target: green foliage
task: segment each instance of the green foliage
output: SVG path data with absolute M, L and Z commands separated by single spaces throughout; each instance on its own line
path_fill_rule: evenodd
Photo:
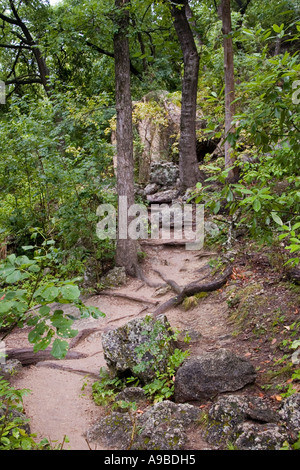
M 36 436 L 27 432 L 27 426 L 28 421 L 22 413 L 23 411 L 23 397 L 30 392 L 26 389 L 18 390 L 12 387 L 11 387 L 7 381 L 0 377 L 0 450 L 44 450 L 50 447 L 47 439 L 43 439 L 38 444 L 34 439 Z
M 94 400 L 97 405 L 104 406 L 113 402 L 116 394 L 123 390 L 126 386 L 125 380 L 123 380 L 118 377 L 114 377 L 104 368 L 100 368 L 100 379 L 94 383 L 92 387 L 93 395 Z
M 155 402 L 157 402 L 172 398 L 174 394 L 174 381 L 176 372 L 185 359 L 190 355 L 189 350 L 183 351 L 177 348 L 170 347 L 178 337 L 179 331 L 169 334 L 165 333 L 165 327 L 161 322 L 156 321 L 151 332 L 145 330 L 143 334 L 147 335 L 147 340 L 135 349 L 136 353 L 141 362 L 133 368 L 133 372 L 138 375 L 141 372 L 149 369 L 154 372 L 154 377 L 152 381 L 143 386 L 135 374 L 131 377 L 123 378 L 112 376 L 112 374 L 102 367 L 100 371 L 100 380 L 93 384 L 93 394 L 95 402 L 100 405 L 105 405 L 114 401 L 116 394 L 128 386 L 141 386 L 148 397 Z M 146 317 L 145 322 L 149 321 L 150 317 Z M 151 351 L 151 360 L 149 357 L 149 351 Z M 186 337 L 186 343 L 190 338 Z
M 44 278 L 44 272 L 57 262 L 58 249 L 54 248 L 54 240 L 45 240 L 41 247 L 30 246 L 24 247 L 27 251 L 35 250 L 31 259 L 25 255 L 17 256 L 11 253 L 0 265 L 0 285 L 1 289 L 0 296 L 0 329 L 11 331 L 16 327 L 30 326 L 31 330 L 28 335 L 28 341 L 34 345 L 34 352 L 45 349 L 52 343 L 52 355 L 59 359 L 66 356 L 68 348 L 68 343 L 65 339 L 72 338 L 78 334 L 77 330 L 72 329 L 73 319 L 65 315 L 62 309 L 53 310 L 50 305 L 54 303 L 65 304 L 72 304 L 79 309 L 82 317 L 90 316 L 97 318 L 104 316 L 97 308 L 85 306 L 80 298 L 80 291 L 77 285 L 79 279 L 67 280 L 61 280 L 49 275 Z

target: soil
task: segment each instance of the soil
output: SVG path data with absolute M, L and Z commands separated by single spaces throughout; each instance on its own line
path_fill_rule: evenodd
M 249 386 L 242 393 L 262 394 L 266 392 L 262 389 L 265 379 L 265 372 L 272 361 L 283 354 L 277 347 L 287 331 L 283 327 L 300 318 L 296 310 L 298 294 L 278 285 L 278 274 L 272 278 L 273 268 L 269 266 L 263 266 L 249 255 L 238 255 L 234 274 L 225 288 L 198 299 L 198 304 L 187 310 L 182 305 L 165 312 L 172 327 L 192 332 L 190 345 L 191 355 L 196 355 L 204 351 L 210 351 L 223 347 L 230 349 L 253 362 L 259 372 L 256 384 Z M 126 323 L 131 319 L 151 314 L 155 309 L 154 305 L 107 295 L 93 295 L 84 300 L 86 304 L 97 306 L 106 316 L 97 320 L 92 318 L 75 320 L 74 327 L 80 331 L 90 327 L 96 329 L 72 350 L 86 353 L 87 357 L 74 360 L 46 361 L 24 368 L 19 374 L 12 378 L 12 385 L 20 389 L 26 388 L 31 391 L 24 399 L 25 412 L 30 420 L 31 431 L 37 434 L 37 440 L 47 437 L 54 447 L 68 436 L 69 442 L 64 444 L 64 449 L 87 450 L 91 448 L 84 436 L 85 431 L 106 411 L 101 407 L 96 406 L 92 399 L 91 388 L 99 373 L 100 368 L 106 365 L 102 349 L 101 338 L 102 332 L 115 328 Z M 166 246 L 159 245 L 143 247 L 147 255 L 142 264 L 143 270 L 150 280 L 157 283 L 165 283 L 155 270 L 159 270 L 167 278 L 173 279 L 181 286 L 204 277 L 210 270 L 208 263 L 217 259 L 215 255 L 199 257 L 199 252 L 186 250 L 184 246 Z M 160 296 L 155 289 L 140 280 L 128 278 L 126 284 L 112 291 L 163 303 L 175 294 L 171 290 Z M 257 318 L 262 321 L 262 315 L 256 317 L 257 313 L 274 311 L 274 294 L 278 296 L 276 306 L 285 305 L 286 323 L 278 321 L 272 330 L 272 338 L 264 334 L 254 334 L 253 322 Z M 27 339 L 28 329 L 17 331 L 7 338 L 7 348 L 29 347 Z M 198 428 L 192 428 L 188 436 L 187 449 L 201 449 L 209 447 L 202 440 Z M 247 307 L 242 295 L 249 286 L 253 288 L 256 295 Z M 261 287 L 262 268 L 264 273 L 269 268 L 268 282 Z M 287 292 L 297 296 L 291 300 L 289 310 L 287 311 Z M 276 288 L 269 306 L 267 301 L 275 281 Z M 69 368 L 69 370 L 53 369 L 53 364 Z M 257 310 L 255 314 L 248 311 L 254 304 Z M 270 315 L 263 320 L 270 326 Z M 227 301 L 233 297 L 238 305 Z M 239 317 L 244 308 L 243 323 Z M 255 301 L 262 298 L 264 302 L 260 303 Z

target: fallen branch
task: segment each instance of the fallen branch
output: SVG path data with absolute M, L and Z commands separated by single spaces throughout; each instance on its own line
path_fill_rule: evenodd
M 165 302 L 156 309 L 152 314 L 155 317 L 178 305 L 183 301 L 185 297 L 191 296 L 201 292 L 211 292 L 220 289 L 227 281 L 227 280 L 232 273 L 232 266 L 228 266 L 225 270 L 223 274 L 218 278 L 209 282 L 200 284 L 194 281 L 183 288 L 179 294 Z
M 19 349 L 15 349 L 6 351 L 7 359 L 15 359 L 19 360 L 22 364 L 24 366 L 32 365 L 37 363 L 41 361 L 45 361 L 51 359 L 55 359 L 51 353 L 51 348 L 47 348 L 46 350 L 34 353 L 32 348 L 23 348 Z M 66 356 L 64 359 L 70 360 L 84 358 L 88 355 L 78 352 L 72 351 L 68 351 Z

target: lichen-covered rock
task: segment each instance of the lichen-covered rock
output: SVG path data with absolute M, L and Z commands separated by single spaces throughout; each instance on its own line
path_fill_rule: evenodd
M 170 203 L 176 199 L 179 193 L 178 190 L 170 189 L 171 190 L 161 191 L 147 196 L 147 201 L 151 203 L 161 204 L 166 203 Z
M 149 183 L 144 189 L 144 195 L 150 195 L 155 193 L 159 191 L 160 187 L 161 186 L 156 183 Z
M 108 287 L 115 287 L 120 286 L 126 283 L 126 275 L 125 268 L 123 267 L 115 267 L 109 271 L 106 275 L 101 278 L 100 282 L 103 286 Z
M 179 169 L 178 165 L 176 165 L 170 162 L 166 162 L 160 161 L 162 162 L 156 162 L 151 164 L 150 182 L 163 186 L 167 186 L 168 187 L 176 185 L 177 181 L 179 177 Z
M 7 359 L 2 365 L 0 361 L 0 376 L 2 376 L 5 380 L 9 380 L 13 375 L 15 375 L 23 369 L 22 364 L 19 360 L 15 359 Z
M 111 448 L 123 450 L 130 448 L 132 450 L 181 450 L 186 440 L 186 429 L 199 418 L 199 409 L 187 404 L 178 405 L 167 400 L 147 408 L 143 414 L 132 412 L 123 413 L 112 411 L 110 415 L 106 416 L 88 430 L 86 436 L 89 442 L 99 442 Z
M 132 450 L 181 450 L 186 440 L 186 428 L 199 418 L 200 410 L 191 405 L 185 404 L 179 405 L 167 400 L 148 408 L 138 419 L 138 425 L 140 430 L 132 446 Z
M 209 443 L 216 445 L 226 446 L 230 442 L 234 442 L 244 430 L 241 427 L 246 420 L 256 421 L 260 423 L 278 423 L 280 419 L 280 415 L 267 404 L 262 398 L 258 397 L 231 395 L 220 397 L 211 407 L 207 415 L 205 430 L 205 436 Z
M 138 377 L 144 384 L 154 379 L 156 370 L 162 372 L 166 369 L 168 357 L 174 351 L 174 343 L 171 338 L 169 341 L 165 339 L 171 337 L 172 333 L 169 323 L 165 315 L 160 315 L 155 319 L 150 316 L 143 318 L 135 319 L 116 329 L 103 333 L 102 338 L 102 342 L 105 359 L 110 370 L 117 376 L 133 376 Z
M 175 402 L 180 403 L 190 401 L 201 401 L 209 399 L 220 393 L 239 390 L 247 384 L 253 383 L 256 378 L 256 373 L 253 365 L 246 359 L 238 356 L 226 349 L 220 349 L 214 352 L 204 354 L 188 360 L 178 369 L 175 381 Z
M 285 399 L 282 406 L 280 410 L 280 414 L 282 419 L 285 423 L 290 433 L 293 440 L 297 440 L 298 436 L 300 432 L 300 393 L 295 393 Z
M 270 424 L 263 424 L 244 423 L 239 429 L 240 434 L 234 444 L 235 449 L 240 450 L 280 450 L 283 446 L 284 442 L 288 441 L 288 435 L 284 427 L 272 423 Z

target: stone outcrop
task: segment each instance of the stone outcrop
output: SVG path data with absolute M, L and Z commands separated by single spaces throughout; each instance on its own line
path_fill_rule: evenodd
M 238 450 L 279 450 L 286 446 L 290 446 L 297 440 L 299 431 L 300 394 L 296 394 L 284 400 L 283 404 L 280 410 L 276 410 L 271 407 L 267 401 L 259 397 L 236 395 L 229 395 L 220 397 L 210 408 L 205 419 L 204 432 L 204 438 L 218 449 L 226 449 L 230 446 Z
M 138 377 L 144 384 L 154 379 L 156 370 L 164 371 L 166 367 L 168 358 L 172 353 L 174 345 L 172 341 L 166 341 L 167 336 L 171 337 L 172 333 L 166 316 L 162 315 L 154 319 L 150 316 L 145 318 L 135 319 L 116 329 L 107 332 L 102 335 L 102 342 L 105 359 L 110 370 L 117 376 L 133 376 Z M 143 347 L 143 352 L 139 353 L 140 348 Z
M 90 443 L 99 442 L 110 448 L 137 450 L 178 450 L 182 449 L 186 441 L 186 432 L 189 426 L 197 421 L 199 417 L 200 410 L 188 404 L 176 404 L 167 400 L 148 407 L 140 414 L 133 412 L 125 412 L 113 411 L 102 419 L 88 430 L 86 437 Z
M 219 350 L 189 359 L 181 366 L 177 372 L 175 382 L 175 401 L 179 403 L 190 401 L 204 401 L 211 398 L 220 393 L 239 390 L 247 384 L 253 383 L 256 378 L 256 373 L 254 367 L 247 359 L 237 356 L 231 351 L 224 349 Z

